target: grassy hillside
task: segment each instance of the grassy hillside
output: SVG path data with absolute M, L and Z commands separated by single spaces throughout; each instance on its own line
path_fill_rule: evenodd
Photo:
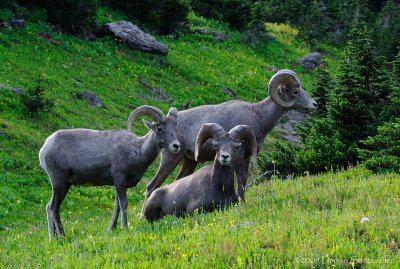
M 51 189 L 46 176 L 39 166 L 37 154 L 46 137 L 56 130 L 63 128 L 124 129 L 127 117 L 133 108 L 145 104 L 155 105 L 165 111 L 171 106 L 179 107 L 191 98 L 191 106 L 222 102 L 231 99 L 223 94 L 222 89 L 228 87 L 235 91 L 240 99 L 253 102 L 265 99 L 267 84 L 272 73 L 267 70 L 268 66 L 294 69 L 301 76 L 305 89 L 312 87 L 313 75 L 295 65 L 296 60 L 312 49 L 297 38 L 297 31 L 285 25 L 265 25 L 275 40 L 256 49 L 244 44 L 240 33 L 229 31 L 223 24 L 191 16 L 192 28 L 199 27 L 229 32 L 230 40 L 216 44 L 211 37 L 199 34 L 183 34 L 178 37 L 156 37 L 170 47 L 170 54 L 165 57 L 130 50 L 127 46 L 107 37 L 90 41 L 53 32 L 50 26 L 42 23 L 29 23 L 22 29 L 0 31 L 0 84 L 26 89 L 34 86 L 34 80 L 40 72 L 45 75 L 48 86 L 48 97 L 55 101 L 55 110 L 32 119 L 23 112 L 18 96 L 6 90 L 0 90 L 0 255 L 0 267 L 119 267 L 189 266 L 209 268 L 230 266 L 237 267 L 255 266 L 303 264 L 301 258 L 387 258 L 399 265 L 399 208 L 392 205 L 398 204 L 400 192 L 399 177 L 394 175 L 374 176 L 365 171 L 357 169 L 342 173 L 266 183 L 250 189 L 246 206 L 240 205 L 228 211 L 182 219 L 168 218 L 153 225 L 138 219 L 146 183 L 155 175 L 158 164 L 153 164 L 140 184 L 129 191 L 128 230 L 108 233 L 106 229 L 111 216 L 114 192 L 112 188 L 96 188 L 88 187 L 72 188 L 60 210 L 67 235 L 65 240 L 47 242 L 47 226 L 44 208 L 51 195 Z M 139 75 L 148 83 L 167 92 L 175 101 L 167 104 L 146 98 L 146 91 L 138 81 Z M 84 101 L 77 99 L 75 93 L 83 90 L 94 91 L 103 101 L 106 108 L 92 108 Z M 321 44 L 319 49 L 326 51 L 326 61 L 334 74 L 341 54 L 335 49 Z M 125 18 L 123 14 L 106 9 L 101 9 L 97 20 L 99 24 L 109 21 Z M 54 44 L 39 33 L 47 33 L 61 45 Z M 142 135 L 147 131 L 139 124 L 134 131 Z M 365 215 L 372 221 L 361 226 L 360 221 Z

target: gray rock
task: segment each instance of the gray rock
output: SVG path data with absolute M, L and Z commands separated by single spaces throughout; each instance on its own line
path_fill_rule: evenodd
M 23 90 L 19 88 L 9 87 L 3 86 L 5 85 L 0 84 L 0 90 L 8 90 L 13 92 L 18 95 L 22 94 L 23 92 Z
M 271 66 L 267 67 L 267 70 L 273 72 L 273 73 L 277 73 L 280 69 L 274 66 Z
M 153 98 L 151 99 L 159 101 L 164 102 L 173 102 L 174 100 L 172 97 L 167 94 L 164 90 L 151 86 L 150 83 L 146 82 L 142 76 L 139 76 L 138 78 L 138 82 L 142 85 L 143 85 L 146 90 L 146 93 L 141 92 L 141 97 L 142 99 L 146 99 L 148 97 Z
M 78 98 L 81 99 L 86 100 L 91 106 L 96 107 L 105 107 L 100 98 L 98 97 L 93 93 L 89 91 L 84 91 L 77 94 Z
M 299 142 L 299 135 L 297 134 L 296 127 L 304 125 L 307 121 L 309 117 L 309 115 L 295 110 L 291 110 L 282 116 L 280 122 L 277 127 L 281 130 L 286 141 L 297 143 Z
M 0 29 L 2 28 L 6 28 L 11 29 L 20 28 L 25 26 L 25 21 L 21 19 L 15 19 L 17 20 L 12 20 L 4 22 L 0 22 Z
M 163 55 L 167 55 L 169 50 L 168 47 L 155 40 L 155 38 L 145 33 L 132 23 L 127 21 L 117 21 L 119 22 L 107 23 L 99 30 L 98 35 L 110 35 L 114 37 L 122 40 L 132 49 L 138 49 L 144 51 L 144 52 L 155 53 Z
M 321 54 L 317 52 L 313 52 L 304 56 L 300 59 L 298 61 L 299 64 L 305 68 L 310 69 L 314 69 L 320 66 L 322 62 L 322 56 Z
M 22 94 L 23 92 L 23 90 L 19 88 L 9 87 L 8 90 L 12 91 L 18 95 Z
M 229 88 L 226 88 L 222 89 L 222 90 L 224 94 L 224 95 L 228 95 L 234 97 L 237 95 L 232 89 Z
M 195 29 L 194 32 L 202 34 L 214 36 L 214 41 L 217 42 L 222 42 L 229 38 L 229 35 L 226 34 L 218 31 L 210 31 L 206 29 L 198 28 L 200 29 Z

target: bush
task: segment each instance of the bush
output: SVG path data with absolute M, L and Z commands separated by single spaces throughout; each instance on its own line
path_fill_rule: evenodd
M 90 34 L 95 24 L 94 21 L 98 6 L 98 0 L 47 0 L 45 6 L 47 10 L 50 21 L 55 24 L 59 24 L 65 31 L 75 34 L 83 35 Z
M 257 163 L 258 167 L 262 172 L 271 171 L 277 171 L 276 173 L 284 177 L 297 173 L 299 171 L 295 165 L 295 153 L 299 150 L 299 146 L 295 144 L 289 142 L 287 143 L 278 141 L 273 145 L 269 152 L 260 153 L 257 159 Z
M 21 101 L 26 110 L 30 115 L 34 115 L 39 112 L 43 112 L 51 110 L 54 104 L 51 101 L 44 97 L 46 85 L 45 78 L 43 74 L 39 74 L 35 81 L 36 85 L 32 88 L 30 88 L 21 95 Z

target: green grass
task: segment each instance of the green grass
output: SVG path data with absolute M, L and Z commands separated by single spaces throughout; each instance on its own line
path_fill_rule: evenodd
M 399 176 L 392 174 L 375 176 L 362 169 L 353 169 L 347 172 L 263 183 L 250 189 L 247 195 L 247 204 L 237 206 L 227 211 L 178 219 L 170 217 L 152 225 L 139 218 L 145 185 L 156 172 L 158 162 L 154 163 L 138 186 L 129 190 L 129 229 L 125 231 L 105 232 L 111 217 L 114 192 L 112 188 L 76 187 L 72 188 L 61 208 L 63 222 L 67 235 L 65 239 L 48 242 L 47 227 L 44 208 L 52 193 L 46 175 L 39 166 L 37 154 L 46 137 L 58 129 L 83 127 L 103 130 L 125 128 L 126 120 L 132 109 L 143 104 L 155 105 L 166 112 L 170 106 L 179 106 L 192 98 L 191 106 L 223 102 L 230 99 L 221 92 L 226 86 L 237 92 L 239 99 L 255 102 L 267 97 L 267 85 L 272 73 L 266 70 L 268 66 L 294 69 L 303 80 L 304 88 L 309 89 L 314 81 L 313 73 L 296 66 L 296 60 L 312 49 L 297 37 L 297 30 L 284 25 L 267 24 L 266 28 L 274 40 L 255 49 L 241 42 L 241 34 L 227 29 L 226 25 L 191 15 L 192 28 L 205 28 L 229 32 L 230 39 L 221 43 L 214 43 L 212 38 L 201 34 L 182 34 L 178 37 L 168 36 L 156 38 L 170 47 L 170 54 L 165 57 L 129 50 L 127 46 L 107 37 L 91 41 L 53 32 L 51 27 L 37 20 L 27 23 L 24 28 L 12 31 L 5 29 L 0 32 L 0 84 L 26 89 L 34 86 L 34 80 L 41 71 L 45 75 L 48 86 L 47 96 L 55 102 L 54 110 L 31 119 L 23 110 L 18 96 L 11 92 L 0 89 L 0 268 L 34 268 L 39 267 L 72 268 L 99 267 L 184 267 L 221 268 L 230 267 L 305 266 L 328 267 L 333 265 L 323 264 L 322 258 L 352 259 L 391 259 L 386 265 L 394 268 L 400 264 L 399 253 Z M 176 101 L 166 104 L 142 97 L 145 91 L 137 80 L 139 76 L 152 85 L 165 91 Z M 89 107 L 86 102 L 77 99 L 74 93 L 84 90 L 94 91 L 103 101 L 107 109 Z M 320 43 L 319 48 L 329 52 L 325 60 L 330 71 L 336 74 L 341 51 Z M 96 20 L 99 24 L 114 20 L 126 19 L 125 14 L 102 7 Z M 38 33 L 48 33 L 62 45 L 57 46 L 38 36 Z M 136 125 L 135 132 L 143 135 L 146 131 L 144 126 Z M 273 131 L 268 143 L 279 139 L 279 132 Z M 369 217 L 371 222 L 360 224 L 361 217 Z M 351 267 L 347 262 L 336 266 Z M 172 181 L 176 172 L 167 179 Z M 306 263 L 312 258 L 315 263 Z M 380 267 L 371 263 L 370 267 Z
M 18 225 L 1 221 L 11 227 L 11 231 L 1 231 L 2 247 L 0 251 L 1 263 L 4 268 L 33 268 L 37 267 L 70 268 L 119 267 L 162 268 L 190 267 L 197 268 L 221 268 L 232 267 L 241 268 L 274 266 L 291 268 L 304 266 L 329 267 L 351 267 L 352 260 L 359 266 L 397 268 L 400 264 L 399 244 L 400 240 L 400 207 L 400 176 L 392 174 L 375 176 L 362 169 L 353 169 L 337 174 L 327 174 L 284 181 L 276 180 L 259 184 L 248 191 L 246 205 L 239 205 L 223 212 L 218 212 L 179 219 L 168 217 L 152 225 L 139 218 L 142 200 L 140 194 L 133 190 L 130 191 L 130 205 L 128 210 L 129 230 L 109 233 L 106 229 L 112 213 L 112 188 L 73 188 L 62 207 L 62 218 L 67 235 L 64 240 L 55 240 L 49 243 L 44 215 L 44 205 L 50 193 L 45 190 L 41 201 L 10 201 L 9 214 L 16 214 L 20 219 Z M 362 217 L 369 217 L 369 222 L 361 223 Z M 21 216 L 20 211 L 26 212 Z

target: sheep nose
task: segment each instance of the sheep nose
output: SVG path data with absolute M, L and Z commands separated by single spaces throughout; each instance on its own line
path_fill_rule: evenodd
M 226 154 L 221 154 L 221 157 L 225 160 L 229 159 L 230 156 Z
M 169 146 L 170 151 L 174 153 L 177 153 L 180 149 L 180 143 L 176 140 L 172 142 Z
M 174 143 L 173 146 L 173 148 L 177 150 L 178 151 L 180 147 L 180 145 L 176 143 Z

